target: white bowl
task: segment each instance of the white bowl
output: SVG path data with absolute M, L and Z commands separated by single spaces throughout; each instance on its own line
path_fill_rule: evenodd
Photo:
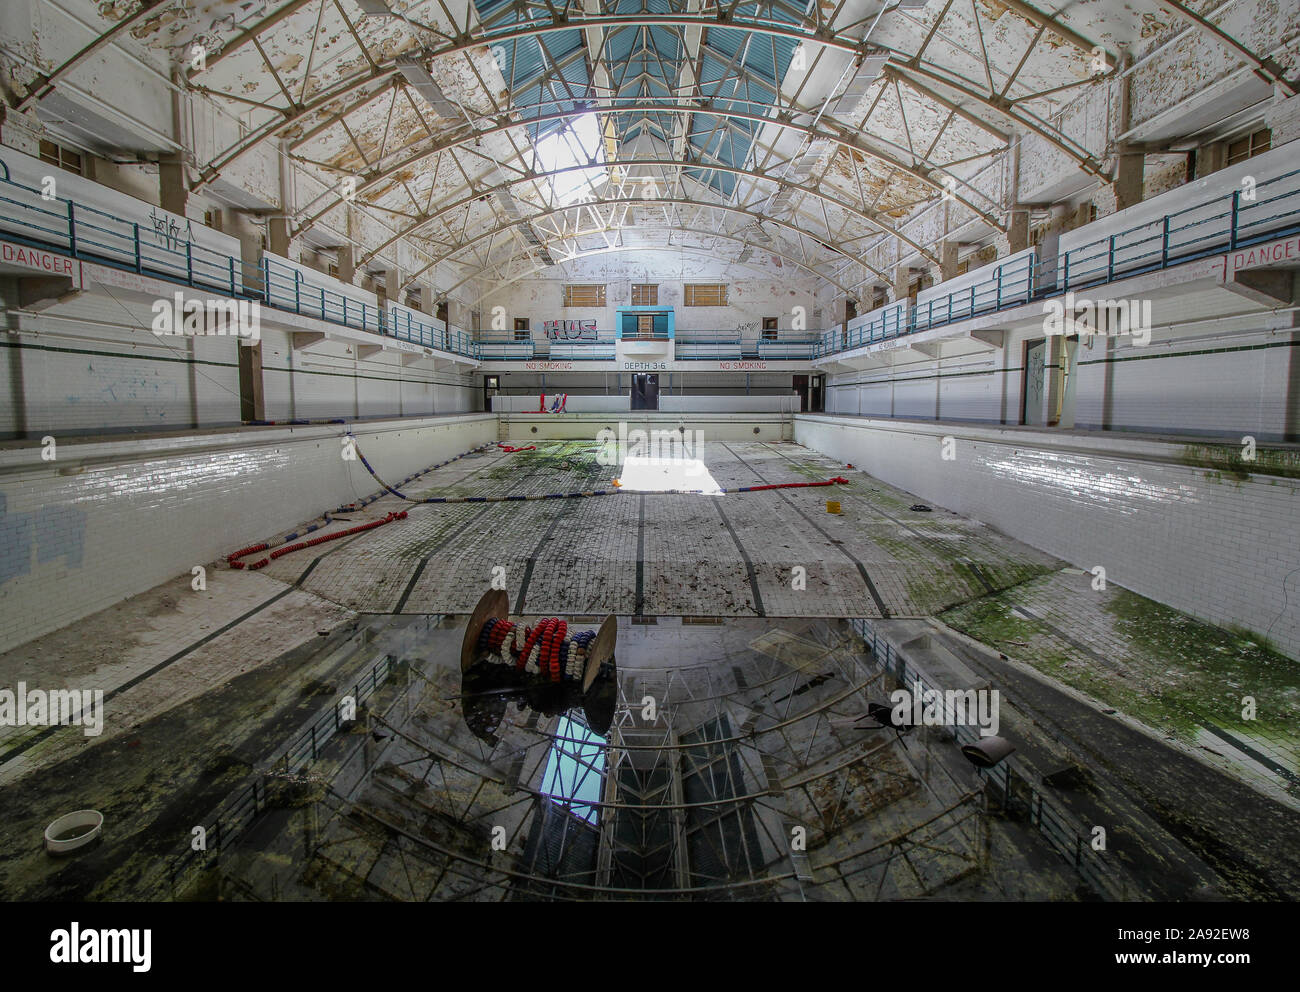
M 86 809 L 73 812 L 59 817 L 45 829 L 44 838 L 47 851 L 52 854 L 63 854 L 72 852 L 94 841 L 101 834 L 104 817 L 99 811 Z M 71 837 L 57 838 L 74 830 L 79 831 Z

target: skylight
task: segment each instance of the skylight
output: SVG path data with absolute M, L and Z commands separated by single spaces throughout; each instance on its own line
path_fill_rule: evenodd
M 535 150 L 539 171 L 571 168 L 594 162 L 593 167 L 559 174 L 551 177 L 553 195 L 558 204 L 566 206 L 576 202 L 586 193 L 591 192 L 593 185 L 602 176 L 605 159 L 599 120 L 595 113 L 588 113 L 572 119 L 566 127 L 535 142 Z
M 556 738 L 549 755 L 543 778 L 541 791 L 563 805 L 576 816 L 589 823 L 596 822 L 602 782 L 604 739 L 580 723 L 561 715 L 555 731 Z
M 646 457 L 630 455 L 625 458 L 619 477 L 621 487 L 628 490 L 642 492 L 660 492 L 673 491 L 700 492 L 706 495 L 721 495 L 721 488 L 701 460 L 687 457 Z

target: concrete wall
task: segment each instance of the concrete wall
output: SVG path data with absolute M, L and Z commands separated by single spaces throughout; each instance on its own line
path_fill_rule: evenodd
M 670 394 L 742 397 L 749 395 L 787 395 L 793 390 L 793 378 L 791 373 L 660 372 L 659 379 L 661 399 Z M 501 386 L 513 394 L 531 395 L 535 398 L 538 393 L 566 392 L 572 395 L 597 394 L 627 396 L 631 387 L 631 372 L 574 372 L 522 373 L 500 373 Z
M 566 412 L 609 412 L 630 410 L 630 396 L 625 393 L 610 395 L 568 395 L 565 405 Z M 537 395 L 502 395 L 494 396 L 492 402 L 493 412 L 512 412 L 535 413 L 539 410 L 540 398 L 543 394 L 539 391 Z M 549 409 L 555 398 L 561 391 L 546 392 L 546 405 Z
M 1293 570 L 1300 559 L 1300 529 L 1296 525 L 1300 481 L 1277 476 L 1250 475 L 1236 482 L 1229 474 L 1184 463 L 1197 453 L 1193 448 L 1165 441 L 1014 430 L 802 415 L 795 417 L 795 440 L 917 495 L 921 500 L 965 514 L 1085 569 L 1104 566 L 1107 580 L 1216 624 L 1240 626 L 1267 637 L 1281 650 L 1300 657 L 1300 590 Z M 953 460 L 943 459 L 944 437 L 953 438 Z M 1293 470 L 1300 461 L 1292 449 L 1288 460 Z
M 803 306 L 806 329 L 817 329 L 814 299 L 818 282 L 805 273 L 787 273 L 778 278 L 760 278 L 744 267 L 720 265 L 705 258 L 646 249 L 631 259 L 578 259 L 549 270 L 547 279 L 524 280 L 487 292 L 482 301 L 481 310 L 484 330 L 492 328 L 493 307 L 504 307 L 506 331 L 513 327 L 514 318 L 528 318 L 534 338 L 544 342 L 543 323 L 547 320 L 595 320 L 599 331 L 614 330 L 616 309 L 630 306 L 632 283 L 658 284 L 658 305 L 675 309 L 677 336 L 696 330 L 724 330 L 757 340 L 763 317 L 777 317 L 780 330 L 792 329 L 795 306 Z M 605 283 L 607 307 L 595 309 L 562 307 L 564 283 Z M 683 307 L 685 283 L 728 283 L 728 307 Z
M 312 517 L 379 489 L 360 462 L 341 458 L 343 427 L 254 428 L 206 435 L 58 443 L 56 461 L 43 461 L 37 442 L 0 451 L 0 651 L 40 636 L 249 544 L 286 532 Z M 482 414 L 446 418 L 384 422 L 353 426 L 358 446 L 382 476 L 396 479 L 496 438 L 496 419 Z
M 695 395 L 661 395 L 659 399 L 660 411 L 721 412 L 744 413 L 757 412 L 797 412 L 800 400 L 795 393 L 784 395 L 719 396 Z

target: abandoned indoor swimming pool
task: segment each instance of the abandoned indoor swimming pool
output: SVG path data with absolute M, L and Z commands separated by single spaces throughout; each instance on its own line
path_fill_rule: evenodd
M 485 938 L 536 904 L 581 904 L 607 939 L 606 904 L 648 914 L 731 902 L 776 915 L 813 902 L 853 931 L 824 945 L 855 950 L 860 933 L 889 933 L 871 976 L 927 958 L 877 924 L 907 903 L 913 934 L 977 937 L 980 967 L 1238 966 L 1288 939 L 1274 907 L 1300 899 L 1300 10 L 1297 0 L 835 0 L 6 0 L 0 4 L 0 913 L 0 953 L 50 966 L 114 966 L 165 975 L 272 960 L 284 969 L 372 961 L 371 946 L 472 950 L 452 928 L 464 904 L 497 904 Z M 780 953 L 749 939 L 747 961 Z
M 1115 586 L 1093 593 L 1094 575 L 792 442 L 707 442 L 694 460 L 644 459 L 640 492 L 614 487 L 603 445 L 590 441 L 488 442 L 401 482 L 385 476 L 360 437 L 351 469 L 361 500 L 262 545 L 233 549 L 202 583 L 184 575 L 0 655 L 5 685 L 81 684 L 102 692 L 103 737 L 83 725 L 6 727 L 0 773 L 9 813 L 0 831 L 5 889 L 17 899 L 429 900 L 582 899 L 1027 900 L 1292 898 L 1298 885 L 1294 777 L 1296 690 L 1267 649 Z M 59 861 L 34 844 L 54 811 L 87 807 L 103 813 L 104 835 L 87 852 Z M 1249 661 L 1255 691 L 1290 707 L 1276 722 L 1249 725 L 1206 688 Z M 985 766 L 965 750 L 987 740 L 1014 741 L 1014 751 Z

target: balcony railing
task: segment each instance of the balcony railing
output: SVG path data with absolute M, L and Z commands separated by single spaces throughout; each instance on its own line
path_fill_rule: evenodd
M 942 296 L 931 295 L 910 308 L 903 300 L 874 311 L 863 324 L 848 330 L 830 330 L 818 341 L 814 357 L 820 357 L 966 320 L 981 314 L 1023 306 L 1027 303 L 1258 244 L 1300 232 L 1300 169 L 1258 183 L 1252 201 L 1240 189 L 1069 249 L 1043 260 L 1035 252 L 992 268 L 986 278 Z
M 553 341 L 549 347 L 549 358 L 553 360 L 580 361 L 590 361 L 613 360 L 615 356 L 615 346 L 612 339 L 583 341 Z
M 526 360 L 534 358 L 534 342 L 530 339 L 518 341 L 477 341 L 478 355 L 482 360 Z
M 154 227 L 61 197 L 47 198 L 39 190 L 11 180 L 8 166 L 0 159 L 0 233 L 17 242 L 66 254 L 78 259 L 233 297 L 254 300 L 273 308 L 478 359 L 477 343 L 468 334 L 420 321 L 394 308 L 388 312 L 337 290 L 307 281 L 297 269 L 266 256 L 255 264 L 171 235 L 158 242 Z

